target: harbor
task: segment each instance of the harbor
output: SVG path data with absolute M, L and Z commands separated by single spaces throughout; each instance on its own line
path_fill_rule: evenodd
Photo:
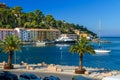
M 45 62 L 49 64 L 51 63 L 55 64 L 70 65 L 75 65 L 75 66 L 79 65 L 78 60 L 79 62 L 79 58 L 77 54 L 74 55 L 69 52 L 68 53 L 68 49 L 71 44 L 52 44 L 54 45 L 49 45 L 37 47 L 36 45 L 25 45 L 22 47 L 20 48 L 23 50 L 19 51 L 16 51 L 14 56 L 13 63 L 17 62 L 15 63 L 19 64 L 22 61 L 24 61 L 30 64 L 39 63 L 44 61 Z M 93 56 L 89 55 L 85 55 L 84 61 L 83 65 L 87 67 L 100 68 L 110 69 L 115 70 L 120 70 L 120 65 L 116 65 L 118 62 L 119 64 L 119 58 L 120 56 L 119 51 L 120 49 L 119 44 L 120 44 L 119 42 L 120 38 L 101 38 L 104 40 L 108 40 L 112 42 L 110 43 L 105 43 L 102 45 L 106 48 L 111 50 L 111 52 L 110 53 L 91 55 Z M 4 61 L 8 62 L 7 61 L 7 54 L 1 54 L 0 58 L 1 62 Z M 96 43 L 94 43 L 94 46 L 98 44 Z M 62 55 L 62 59 L 61 57 Z M 92 44 L 93 46 L 93 43 Z

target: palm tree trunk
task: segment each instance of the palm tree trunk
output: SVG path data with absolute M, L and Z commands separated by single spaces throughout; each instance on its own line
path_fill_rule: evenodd
M 81 53 L 80 58 L 79 69 L 82 70 L 82 65 L 83 55 Z
M 13 51 L 11 51 L 9 52 L 8 61 L 8 65 L 11 66 L 12 64 L 12 59 Z

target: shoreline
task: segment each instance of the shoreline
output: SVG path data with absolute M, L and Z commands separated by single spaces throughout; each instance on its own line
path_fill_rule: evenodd
M 74 73 L 74 69 L 78 67 L 76 66 L 69 66 L 59 65 L 49 64 L 47 65 L 43 64 L 45 65 L 35 64 L 27 64 L 23 65 L 17 64 L 12 64 L 14 65 L 14 69 L 8 70 L 8 71 L 21 73 L 25 72 L 29 73 L 30 71 L 30 73 L 45 74 L 55 74 L 59 76 L 59 75 L 63 75 L 66 76 L 64 75 L 73 76 L 71 77 L 76 76 L 82 76 L 88 78 L 90 78 L 94 80 L 100 80 L 104 78 L 105 77 L 115 75 L 120 75 L 120 71 L 116 70 L 110 70 L 102 68 L 98 68 L 84 67 L 82 68 L 86 69 L 86 73 L 84 74 L 76 74 Z M 0 70 L 5 70 L 2 68 L 0 68 Z M 56 70 L 57 68 L 58 70 L 57 72 Z M 28 68 L 29 66 L 29 70 Z M 55 69 L 55 72 L 54 70 Z

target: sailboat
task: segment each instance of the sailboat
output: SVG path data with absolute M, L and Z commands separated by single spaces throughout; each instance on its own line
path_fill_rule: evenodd
M 101 45 L 101 41 L 100 37 L 101 39 L 100 35 L 101 37 L 100 33 L 101 23 L 101 21 L 99 21 L 99 38 L 98 42 L 99 44 L 99 48 L 94 50 L 96 51 L 94 52 L 99 53 L 107 53 L 111 52 L 111 50 L 103 49 Z

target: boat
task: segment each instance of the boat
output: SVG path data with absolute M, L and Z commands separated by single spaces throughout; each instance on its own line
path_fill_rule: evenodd
M 96 51 L 94 52 L 99 53 L 107 53 L 111 52 L 111 50 L 103 49 L 101 45 L 102 41 L 100 38 L 100 30 L 99 32 L 99 36 L 98 40 L 99 48 L 94 50 Z M 101 21 L 99 21 L 99 30 L 101 27 Z
M 45 46 L 46 43 L 43 41 L 39 41 L 39 39 L 36 43 L 36 46 Z
M 70 46 L 70 44 L 56 44 L 55 46 L 61 47 L 66 46 Z
M 61 43 L 59 44 L 65 43 L 63 44 L 70 43 L 75 43 L 75 40 L 70 38 L 71 37 L 60 37 L 54 41 L 56 42 L 54 43 Z
M 98 53 L 107 53 L 112 52 L 110 50 L 98 49 L 96 49 L 95 52 Z

